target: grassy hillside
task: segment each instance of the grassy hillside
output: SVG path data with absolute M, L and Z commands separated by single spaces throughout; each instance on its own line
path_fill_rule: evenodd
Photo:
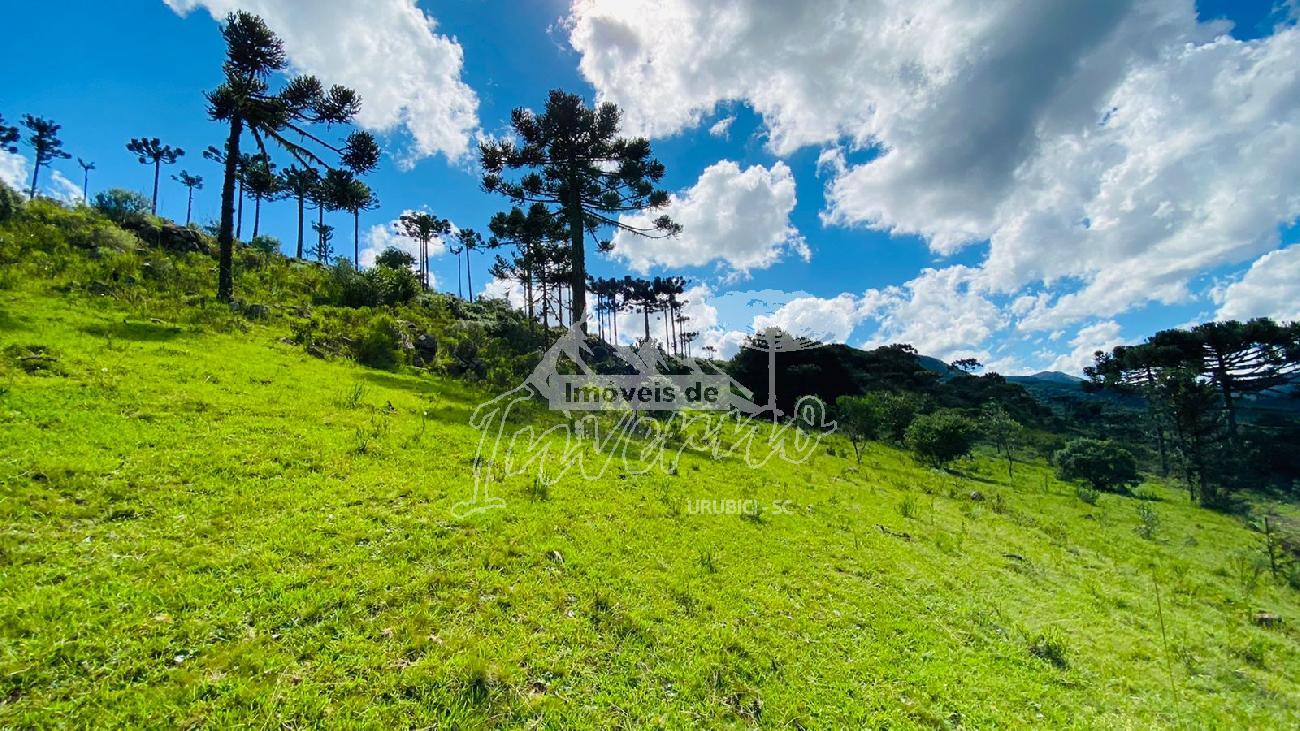
M 1238 519 L 1193 507 L 1178 488 L 1144 484 L 1143 500 L 1106 494 L 1091 506 L 1041 464 L 1020 466 L 1010 480 L 1002 463 L 980 457 L 953 474 L 922 468 L 903 452 L 871 444 L 860 467 L 837 442 L 807 464 L 751 470 L 739 461 L 687 453 L 676 475 L 612 475 L 595 483 L 569 477 L 544 494 L 520 477 L 504 487 L 507 508 L 456 521 L 448 509 L 470 495 L 475 433 L 468 413 L 492 391 L 419 371 L 375 371 L 344 360 L 317 359 L 286 341 L 289 325 L 220 316 L 178 290 L 167 307 L 117 286 L 98 287 L 54 255 L 0 281 L 0 727 L 289 725 L 842 728 L 868 726 L 1294 727 L 1300 720 L 1300 593 L 1261 574 L 1261 539 Z M 692 514 L 687 505 L 699 500 L 754 499 L 763 508 L 757 516 Z M 1255 626 L 1257 608 L 1283 616 L 1280 628 Z

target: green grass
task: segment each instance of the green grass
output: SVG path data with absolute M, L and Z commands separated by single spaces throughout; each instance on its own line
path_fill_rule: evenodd
M 55 360 L 29 374 L 16 355 L 0 359 L 0 726 L 436 726 L 853 728 L 871 726 L 1295 727 L 1300 721 L 1300 593 L 1254 574 L 1261 539 L 1238 519 L 1193 507 L 1175 486 L 1143 485 L 1155 502 L 1104 494 L 1091 506 L 1040 464 L 1018 465 L 1012 480 L 996 458 L 977 458 L 956 475 L 923 468 L 905 453 L 872 443 L 858 466 L 845 442 L 805 464 L 750 470 L 737 460 L 686 455 L 677 474 L 563 480 L 547 490 L 520 476 L 500 490 L 508 507 L 456 521 L 448 510 L 469 495 L 477 433 L 467 425 L 471 408 L 491 395 L 457 381 L 319 360 L 281 342 L 282 326 L 256 323 L 243 332 L 152 319 L 110 298 L 57 295 L 34 285 L 0 290 L 0 346 Z M 759 516 L 691 514 L 688 500 L 758 500 Z M 1281 628 L 1260 629 L 1250 619 L 1257 608 L 1283 616 Z

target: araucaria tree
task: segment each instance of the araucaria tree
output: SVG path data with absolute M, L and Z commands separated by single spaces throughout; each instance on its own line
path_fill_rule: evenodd
M 281 188 L 286 195 L 297 200 L 297 235 L 296 258 L 302 259 L 304 252 L 305 211 L 306 203 L 312 196 L 316 188 L 320 183 L 320 175 L 311 167 L 300 167 L 291 165 L 281 173 Z
M 187 208 L 185 225 L 190 225 L 192 218 L 192 206 L 194 191 L 203 188 L 203 177 L 189 174 L 187 171 L 183 170 L 172 178 L 187 188 Z
M 248 131 L 263 154 L 268 140 L 280 146 L 303 165 L 330 169 L 322 155 L 333 153 L 344 167 L 356 173 L 368 172 L 378 163 L 379 148 L 373 137 L 362 131 L 352 131 L 342 144 L 332 144 L 312 130 L 317 125 L 349 124 L 360 109 L 360 99 L 353 90 L 338 85 L 326 90 L 314 76 L 293 77 L 277 94 L 269 89 L 270 76 L 287 68 L 287 59 L 281 42 L 260 17 L 243 11 L 228 14 L 222 30 L 227 46 L 223 83 L 206 95 L 211 119 L 227 124 L 219 233 L 218 299 L 228 301 L 232 300 L 235 187 L 242 135 Z
M 603 231 L 619 230 L 645 236 L 668 236 L 679 232 L 681 227 L 664 214 L 645 227 L 626 223 L 623 215 L 666 206 L 669 194 L 655 187 L 664 174 L 664 165 L 652 157 L 647 139 L 619 137 L 620 110 L 610 102 L 591 109 L 576 95 L 553 89 L 541 115 L 522 107 L 513 110 L 511 123 L 518 140 L 489 141 L 480 145 L 484 191 L 502 193 L 517 203 L 541 203 L 556 213 L 564 224 L 571 250 L 570 309 L 576 316 L 585 315 L 587 270 L 585 240 L 590 233 L 603 248 L 609 243 L 598 238 Z M 506 171 L 519 171 L 517 179 L 506 179 Z
M 17 153 L 17 143 L 20 137 L 19 130 L 15 127 L 6 125 L 4 121 L 4 117 L 0 114 L 0 150 L 11 153 Z
M 444 219 L 440 219 L 426 212 L 404 213 L 395 224 L 400 234 L 413 239 L 419 243 L 419 262 L 421 283 L 425 289 L 429 289 L 429 251 L 431 243 L 435 237 L 448 234 L 450 230 L 450 222 Z
M 83 170 L 83 203 L 89 206 L 88 187 L 89 173 L 96 168 L 96 164 L 78 157 L 77 160 L 78 164 Z
M 516 254 L 510 259 L 498 256 L 490 271 L 496 277 L 518 280 L 524 289 L 525 310 L 530 323 L 535 321 L 535 308 L 536 300 L 534 288 L 546 263 L 543 259 L 546 245 L 550 242 L 564 238 L 564 229 L 544 205 L 538 203 L 530 206 L 526 214 L 520 207 L 514 207 L 511 211 L 498 213 L 490 220 L 489 229 L 492 235 L 488 245 L 492 248 L 513 246 Z
M 139 163 L 154 166 L 153 190 L 151 208 L 151 213 L 156 215 L 160 174 L 162 165 L 167 164 L 174 164 L 178 158 L 184 155 L 184 150 L 180 148 L 175 148 L 162 144 L 159 138 L 134 138 L 127 143 L 126 148 L 136 155 Z
M 61 149 L 63 144 L 58 135 L 61 126 L 47 119 L 24 115 L 21 122 L 30 132 L 26 141 L 33 151 L 33 169 L 32 180 L 28 197 L 35 199 L 39 174 L 42 167 L 47 166 L 56 159 L 69 159 L 71 155 Z
M 323 223 L 313 223 L 312 226 L 317 235 L 317 242 L 313 252 L 318 262 L 325 264 L 329 263 L 333 255 L 332 240 L 334 236 L 334 227 Z
M 464 251 L 466 258 L 466 277 L 469 301 L 473 302 L 475 298 L 472 283 L 472 262 L 471 255 L 473 251 L 485 248 L 484 240 L 480 234 L 472 229 L 465 228 L 458 231 L 457 236 L 460 248 Z
M 337 170 L 332 172 L 328 179 L 335 205 L 341 210 L 351 213 L 353 218 L 354 249 L 353 266 L 359 268 L 359 213 L 364 210 L 373 210 L 379 206 L 379 200 L 369 186 L 347 171 Z
M 252 238 L 256 239 L 260 233 L 260 218 L 262 202 L 277 200 L 281 194 L 280 179 L 275 171 L 276 167 L 265 153 L 247 156 L 241 170 L 244 191 L 254 200 L 254 217 Z

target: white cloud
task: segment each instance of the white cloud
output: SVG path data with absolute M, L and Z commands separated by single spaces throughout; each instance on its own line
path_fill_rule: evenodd
M 82 202 L 82 186 L 68 178 L 61 172 L 48 166 L 42 166 L 40 178 L 38 182 L 40 195 L 52 198 L 66 204 L 74 204 Z M 16 191 L 25 196 L 30 187 L 31 179 L 30 161 L 21 154 L 0 150 L 0 179 Z
M 1294 245 L 1287 248 L 1271 252 L 1259 258 L 1239 280 L 1214 291 L 1213 298 L 1218 307 L 1215 317 L 1220 320 L 1244 320 L 1256 317 L 1270 317 L 1280 321 L 1300 321 L 1300 245 Z
M 1094 355 L 1098 350 L 1108 351 L 1118 345 L 1125 344 L 1129 341 L 1122 337 L 1120 325 L 1112 320 L 1096 323 L 1079 329 L 1075 336 L 1070 340 L 1071 352 L 1057 356 L 1047 369 L 1079 376 L 1083 375 L 1083 369 L 1094 364 L 1095 360 Z
M 710 126 L 708 131 L 711 136 L 722 138 L 727 138 L 731 125 L 736 121 L 736 116 L 732 115 L 720 119 Z
M 877 331 L 862 345 L 867 348 L 896 343 L 911 344 L 924 354 L 948 360 L 971 356 L 986 362 L 991 354 L 984 346 L 989 337 L 1007 325 L 1006 315 L 971 284 L 978 271 L 961 265 L 941 269 L 927 269 L 904 285 L 866 291 L 861 305 L 864 316 L 878 323 Z
M 772 266 L 787 252 L 793 252 L 807 260 L 810 253 L 802 237 L 788 219 L 796 203 L 794 178 L 788 166 L 779 161 L 769 169 L 759 164 L 742 170 L 735 162 L 724 159 L 706 168 L 694 186 L 680 193 L 672 195 L 666 208 L 624 217 L 623 222 L 633 226 L 650 227 L 654 218 L 666 214 L 684 227 L 681 235 L 664 239 L 648 239 L 621 231 L 613 239 L 613 256 L 627 262 L 633 270 L 644 273 L 657 266 L 674 268 L 703 265 L 717 261 L 740 273 Z
M 579 0 L 570 11 L 570 42 L 581 55 L 580 70 L 603 98 L 623 105 L 631 128 L 661 137 L 700 124 L 724 104 L 746 103 L 763 119 L 769 150 L 783 156 L 807 146 L 821 147 L 817 169 L 827 180 L 825 222 L 922 236 L 939 255 L 987 240 L 987 257 L 977 269 L 955 268 L 980 301 L 974 326 L 945 334 L 926 324 L 886 326 L 886 335 L 916 335 L 917 345 L 982 352 L 974 336 L 997 331 L 987 324 L 1015 317 L 1019 330 L 1055 330 L 1099 317 L 1110 318 L 1148 302 L 1177 303 L 1191 298 L 1199 276 L 1218 268 L 1254 259 L 1278 246 L 1278 228 L 1300 215 L 1300 45 L 1300 30 L 1284 25 L 1265 38 L 1234 40 L 1223 22 L 1199 24 L 1194 0 L 1105 0 L 1089 3 L 960 2 L 956 0 L 828 0 L 814 5 L 743 0 L 718 5 L 690 0 Z M 988 295 L 1012 295 L 1013 309 L 997 317 Z
M 184 15 L 201 6 L 217 19 L 238 8 L 259 14 L 282 39 L 294 68 L 320 76 L 324 84 L 342 84 L 358 90 L 363 102 L 358 121 L 365 128 L 387 131 L 404 126 L 414 140 L 407 161 L 439 153 L 455 161 L 467 155 L 476 129 L 478 97 L 462 80 L 463 49 L 454 38 L 436 33 L 436 22 L 419 8 L 413 0 L 316 0 L 308 3 L 295 0 L 164 0 L 175 12 Z
M 0 149 L 0 179 L 16 191 L 26 193 L 30 184 L 30 172 L 27 159 L 20 154 L 11 153 L 6 150 Z
M 1212 268 L 1250 260 L 1278 246 L 1278 227 L 1300 215 L 1300 78 L 1292 71 L 1300 61 L 1300 33 L 1290 28 L 1260 41 L 1242 42 L 1224 37 L 1213 43 L 1177 49 L 1161 64 L 1133 70 L 1108 100 L 1112 110 L 1101 124 L 1053 139 L 1021 172 L 1023 185 L 1006 203 L 985 266 L 990 286 L 1006 291 L 1036 280 L 1051 282 L 1071 278 L 1082 284 L 1078 290 L 1038 304 L 1021 325 L 1026 328 L 1052 329 L 1095 316 L 1111 316 L 1148 301 L 1171 303 L 1190 299 L 1189 281 Z
M 513 309 L 524 310 L 527 301 L 525 287 L 517 280 L 492 277 L 484 287 L 480 297 L 487 299 L 505 299 Z
M 83 190 L 81 185 L 68 178 L 60 171 L 54 170 L 50 176 L 50 180 L 45 189 L 47 194 L 51 197 L 66 204 L 78 204 L 83 202 Z
M 824 342 L 844 343 L 863 317 L 861 303 L 850 294 L 842 294 L 833 298 L 803 297 L 792 300 L 770 315 L 759 315 L 754 319 L 753 327 L 755 331 L 774 326 L 792 334 Z

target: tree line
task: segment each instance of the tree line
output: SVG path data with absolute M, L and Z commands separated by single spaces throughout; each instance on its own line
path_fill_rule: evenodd
M 1267 476 L 1260 473 L 1274 442 L 1265 426 L 1248 424 L 1242 415 L 1244 409 L 1260 409 L 1251 400 L 1264 396 L 1295 397 L 1297 375 L 1300 371 L 1300 323 L 1278 323 L 1264 317 L 1248 321 L 1207 322 L 1189 329 L 1170 329 L 1159 332 L 1138 344 L 1095 353 L 1095 364 L 1085 370 L 1094 389 L 1112 389 L 1140 396 L 1146 407 L 1144 430 L 1153 445 L 1161 474 L 1179 473 L 1191 496 L 1205 505 L 1219 505 L 1230 490 Z

